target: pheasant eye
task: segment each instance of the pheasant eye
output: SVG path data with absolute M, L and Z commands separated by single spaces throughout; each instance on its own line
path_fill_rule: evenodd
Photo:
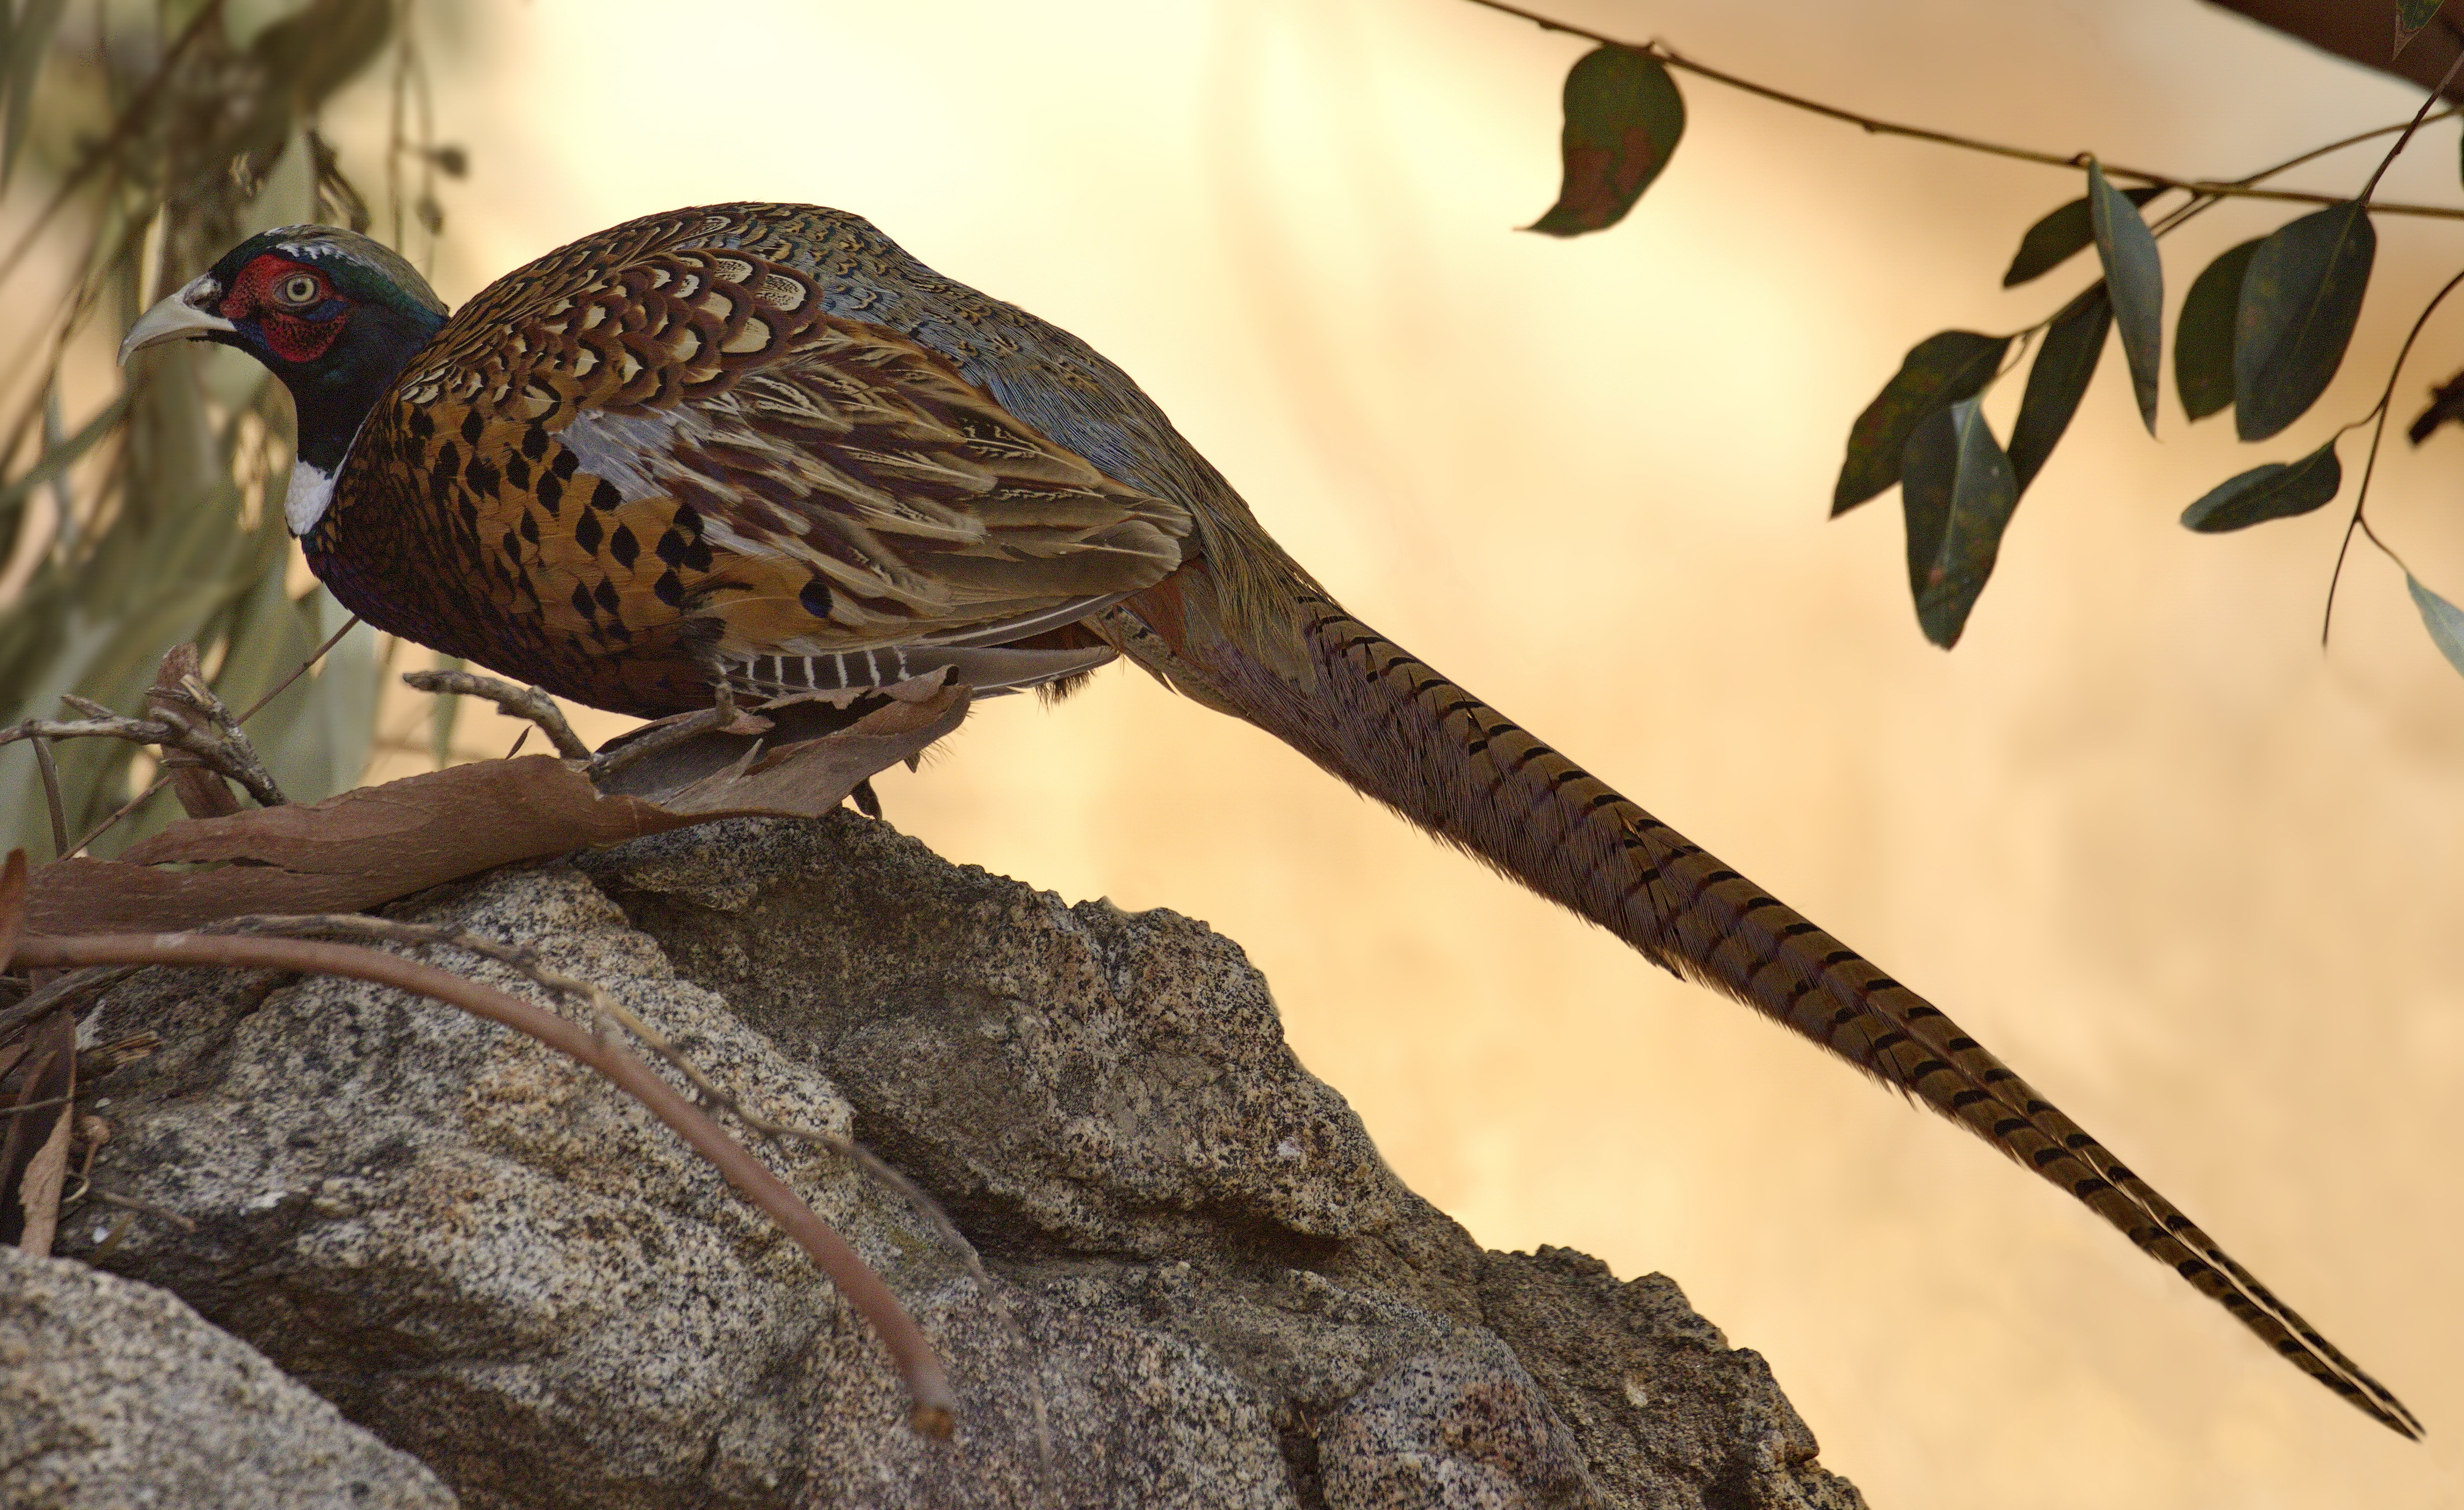
M 311 275 L 302 273 L 289 276 L 276 282 L 273 289 L 274 297 L 277 302 L 296 309 L 307 308 L 320 301 L 321 290 L 319 280 Z

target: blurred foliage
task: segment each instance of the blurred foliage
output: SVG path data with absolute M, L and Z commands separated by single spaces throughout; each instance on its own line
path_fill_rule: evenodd
M 460 164 L 426 142 L 424 83 L 404 14 L 409 0 L 329 0 L 245 5 L 226 0 L 0 0 L 0 276 L 27 359 L 0 386 L 0 719 L 54 716 L 65 692 L 134 712 L 166 647 L 196 642 L 216 692 L 237 711 L 255 706 L 348 621 L 321 588 L 305 591 L 279 505 L 291 460 L 291 402 L 262 368 L 233 350 L 188 343 L 143 354 L 115 379 L 110 366 L 119 337 L 151 301 L 181 285 L 241 238 L 271 226 L 315 220 L 367 228 L 366 203 L 316 126 L 319 110 L 341 87 L 392 62 L 394 133 L 384 167 L 399 242 L 406 162 L 413 167 L 414 218 L 435 234 L 434 171 Z M 309 801 L 356 784 L 368 758 L 378 690 L 377 635 L 362 627 L 248 722 L 249 732 L 289 795 Z M 71 837 L 100 826 L 151 777 L 129 745 L 89 739 L 56 750 Z M 49 853 L 49 811 L 31 748 L 0 751 L 0 847 Z M 178 812 L 159 794 L 97 844 L 109 854 Z

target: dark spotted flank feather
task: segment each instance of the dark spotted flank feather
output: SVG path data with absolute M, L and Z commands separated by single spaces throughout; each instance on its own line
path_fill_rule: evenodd
M 1257 724 L 1428 831 L 1616 934 L 1657 964 L 1735 997 L 1956 1121 L 2086 1205 L 2313 1377 L 2396 1432 L 2418 1434 L 2409 1412 L 2154 1189 L 1934 1007 L 1454 683 L 1347 613 L 1264 533 L 1244 503 L 1125 374 L 1064 331 L 931 272 L 857 216 L 801 205 L 729 205 L 657 215 L 589 237 L 501 278 L 449 320 L 408 269 L 347 233 L 296 227 L 256 237 L 140 322 L 129 348 L 187 334 L 243 346 L 283 377 L 300 402 L 301 447 L 291 509 L 313 566 L 346 605 L 380 626 L 601 707 L 649 717 L 708 705 L 720 682 L 752 699 L 871 687 L 938 671 L 984 689 L 1067 681 L 1118 651 L 1201 703 Z

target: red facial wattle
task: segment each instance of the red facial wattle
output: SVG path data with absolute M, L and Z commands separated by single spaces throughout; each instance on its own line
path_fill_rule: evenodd
M 286 362 L 304 363 L 322 357 L 340 335 L 347 320 L 347 304 L 319 319 L 285 307 L 273 293 L 283 281 L 298 276 L 314 279 L 321 297 L 307 308 L 321 309 L 335 303 L 331 283 L 324 274 L 312 266 L 269 254 L 255 258 L 242 270 L 221 301 L 218 313 L 236 323 L 254 322 L 274 355 Z

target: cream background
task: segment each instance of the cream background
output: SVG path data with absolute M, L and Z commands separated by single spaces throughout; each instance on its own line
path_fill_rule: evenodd
M 1297 1052 L 1354 1102 L 1401 1174 L 1496 1248 L 1557 1242 L 1677 1279 L 1735 1343 L 1764 1351 L 1826 1450 L 1878 1507 L 2453 1505 L 2459 1481 L 2464 1029 L 2457 859 L 2464 830 L 2464 684 L 2434 655 L 2385 559 L 2357 550 L 2324 655 L 2317 618 L 2344 508 L 2220 540 L 2189 536 L 2173 517 L 2216 478 L 2304 449 L 2369 404 L 2403 326 L 2453 262 L 2464 227 L 2387 220 L 2362 344 L 2321 413 L 2266 448 L 2234 448 L 2225 419 L 2188 429 L 2167 391 L 2161 445 L 2139 432 L 2116 352 L 2010 534 L 2002 566 L 1955 655 L 1924 644 L 1907 602 L 1895 495 L 1824 524 L 1845 428 L 1910 343 L 1935 329 L 2025 324 L 2085 280 L 2084 263 L 2007 296 L 1997 275 L 2027 223 L 2078 188 L 2072 175 L 1879 139 L 1687 79 L 1692 128 L 1673 166 L 1623 227 L 1573 244 L 1516 234 L 1553 191 L 1557 86 L 1584 44 L 1448 0 L 947 0 L 914 5 L 475 3 L 432 44 L 445 136 L 472 148 L 440 286 L 451 300 L 558 243 L 638 212 L 736 197 L 807 199 L 862 211 L 928 262 L 1074 329 L 1135 375 L 1346 603 L 1934 997 L 2167 1192 L 2431 1424 L 2431 1445 L 2405 1444 L 2333 1400 L 2059 1194 L 1800 1043 L 1419 837 L 1271 742 L 1117 669 L 1056 714 L 1024 698 L 989 704 L 923 773 L 879 783 L 892 821 L 947 853 L 1076 897 L 1189 912 L 1241 940 L 1272 979 Z M 2081 0 L 2028 6 L 1557 2 L 1556 12 L 1873 113 L 2125 162 L 2229 176 L 2410 111 L 2407 92 L 2184 0 Z M 2464 599 L 2453 430 L 2420 454 L 2390 450 L 2373 516 L 2431 583 Z M 2286 214 L 2233 207 L 2167 246 L 2173 305 L 2205 257 Z M 2382 193 L 2457 203 L 2453 124 L 2433 127 Z M 2433 325 L 2397 411 L 2462 360 L 2464 317 Z M 2353 155 L 2300 181 L 2349 193 L 2368 168 Z M 504 731 L 473 722 L 472 753 L 499 751 Z

